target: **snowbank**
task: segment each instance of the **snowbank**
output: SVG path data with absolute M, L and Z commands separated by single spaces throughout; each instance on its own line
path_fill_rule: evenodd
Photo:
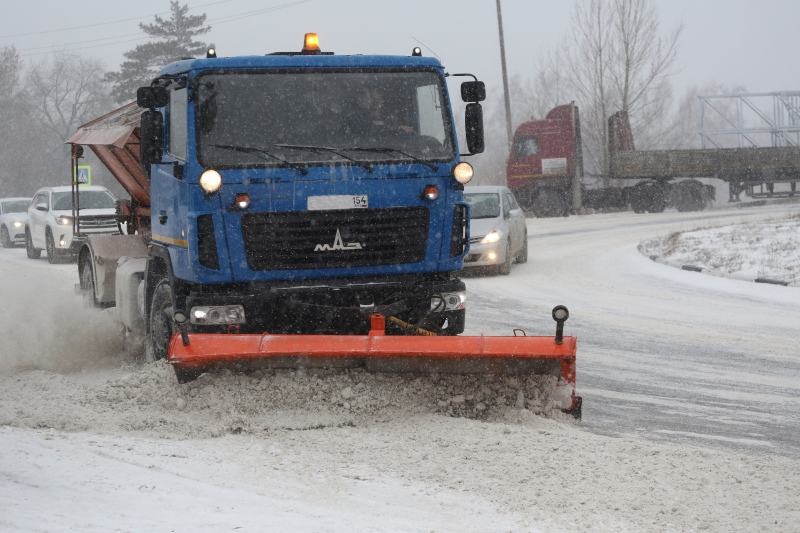
M 744 278 L 766 278 L 794 284 L 800 282 L 800 213 L 781 219 L 733 225 L 723 227 L 674 232 L 664 237 L 649 240 L 642 243 L 642 250 L 644 254 L 658 256 L 673 263 L 738 275 Z

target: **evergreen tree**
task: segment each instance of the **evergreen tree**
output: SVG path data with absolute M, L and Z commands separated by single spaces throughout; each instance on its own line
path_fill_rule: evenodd
M 118 72 L 108 72 L 105 79 L 112 84 L 112 96 L 118 103 L 124 103 L 132 100 L 138 87 L 149 85 L 164 65 L 182 58 L 196 56 L 205 52 L 208 44 L 193 40 L 197 36 L 205 34 L 211 30 L 211 26 L 204 26 L 206 14 L 187 16 L 188 5 L 181 6 L 177 0 L 170 0 L 171 18 L 167 21 L 156 15 L 154 24 L 139 24 L 140 28 L 151 37 L 157 39 L 138 46 L 123 54 L 126 59 Z

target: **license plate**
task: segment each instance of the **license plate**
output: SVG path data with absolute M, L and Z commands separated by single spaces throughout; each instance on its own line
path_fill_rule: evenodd
M 308 196 L 307 210 L 334 210 L 357 209 L 368 208 L 368 195 L 327 195 L 325 196 Z

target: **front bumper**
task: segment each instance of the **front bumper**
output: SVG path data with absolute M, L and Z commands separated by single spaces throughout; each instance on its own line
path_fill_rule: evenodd
M 505 241 L 501 239 L 499 242 L 487 244 L 475 243 L 470 245 L 469 252 L 464 259 L 464 269 L 471 268 L 494 266 L 502 265 L 505 261 L 506 247 Z
M 435 331 L 439 327 L 443 335 L 455 335 L 463 332 L 465 323 L 465 308 L 431 313 L 431 300 L 436 294 L 466 291 L 464 283 L 458 279 L 427 279 L 416 276 L 403 276 L 390 279 L 336 280 L 316 282 L 305 285 L 261 284 L 251 283 L 216 288 L 187 286 L 183 309 L 188 312 L 195 306 L 241 305 L 245 312 L 246 323 L 237 327 L 242 333 L 341 334 L 368 334 L 370 326 L 369 316 L 376 313 L 386 314 L 421 328 Z M 205 325 L 187 325 L 192 332 L 227 332 L 227 326 Z M 391 325 L 387 328 L 389 334 L 403 334 L 399 327 Z
M 24 223 L 21 227 L 17 228 L 12 226 L 10 229 L 9 235 L 10 241 L 14 244 L 24 244 L 25 240 L 25 230 Z

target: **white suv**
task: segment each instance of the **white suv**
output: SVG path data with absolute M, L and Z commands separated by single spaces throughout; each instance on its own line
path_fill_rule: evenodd
M 61 256 L 74 256 L 79 250 L 80 242 L 73 237 L 72 202 L 72 191 L 70 186 L 45 187 L 38 191 L 31 202 L 27 212 L 27 218 L 25 226 L 25 241 L 28 258 L 39 259 L 42 249 L 46 249 L 49 262 L 54 263 Z M 80 186 L 79 191 L 79 200 L 80 208 L 79 229 L 81 234 L 113 234 L 119 232 L 119 227 L 115 219 L 83 219 L 83 217 L 99 215 L 116 215 L 115 198 L 108 190 L 100 186 Z
M 2 198 L 0 201 L 0 241 L 4 248 L 11 248 L 16 245 L 24 242 L 24 227 L 27 209 L 31 202 L 31 198 Z

